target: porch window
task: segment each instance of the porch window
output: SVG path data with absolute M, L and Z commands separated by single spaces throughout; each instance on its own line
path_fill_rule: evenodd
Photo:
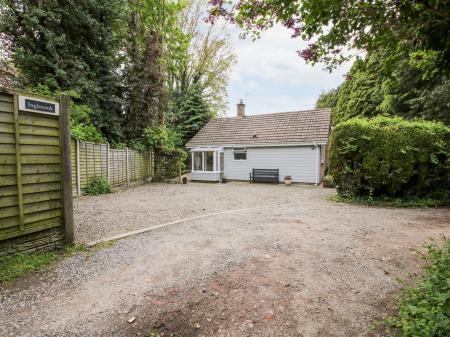
M 192 170 L 199 172 L 216 172 L 220 171 L 220 165 L 218 161 L 219 157 L 219 153 L 224 153 L 219 151 L 192 151 Z
M 246 148 L 234 148 L 233 151 L 234 156 L 234 160 L 247 160 L 247 155 Z
M 194 163 L 194 171 L 201 171 L 203 170 L 202 165 L 203 159 L 203 153 L 201 152 L 195 152 L 193 153 Z
M 211 152 L 205 152 L 205 167 L 204 171 L 214 171 L 214 152 L 210 151 Z

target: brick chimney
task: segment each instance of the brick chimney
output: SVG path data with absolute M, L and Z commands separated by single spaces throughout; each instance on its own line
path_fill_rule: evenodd
M 242 98 L 239 103 L 237 105 L 237 117 L 244 117 L 245 115 L 245 103 L 244 105 Z

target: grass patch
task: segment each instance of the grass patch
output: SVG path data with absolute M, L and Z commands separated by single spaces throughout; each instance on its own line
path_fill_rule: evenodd
M 450 205 L 450 200 L 448 196 L 430 197 L 425 197 L 401 198 L 379 197 L 346 197 L 336 194 L 328 197 L 328 200 L 335 202 L 342 203 L 346 203 L 380 207 L 410 208 L 426 208 L 435 207 L 446 206 Z
M 427 246 L 428 252 L 424 257 L 426 264 L 423 277 L 416 285 L 403 289 L 397 299 L 397 314 L 388 318 L 386 322 L 388 333 L 395 333 L 396 336 L 411 337 L 427 337 L 434 336 L 439 337 L 450 336 L 450 238 L 444 238 L 444 244 L 440 245 L 433 243 Z
M 77 244 L 63 247 L 63 249 L 51 252 L 47 252 L 38 254 L 29 254 L 21 253 L 0 258 L 0 283 L 6 283 L 26 275 L 32 272 L 37 272 L 43 270 L 57 262 L 69 257 L 82 253 L 88 255 L 96 251 L 110 247 L 114 245 L 113 241 L 97 245 L 89 249 L 85 244 Z
M 26 254 L 18 254 L 10 256 L 3 257 L 0 261 L 0 282 L 3 283 L 7 282 L 27 274 L 31 272 L 40 270 L 50 265 L 58 259 L 58 253 L 48 252 L 41 254 L 36 255 Z

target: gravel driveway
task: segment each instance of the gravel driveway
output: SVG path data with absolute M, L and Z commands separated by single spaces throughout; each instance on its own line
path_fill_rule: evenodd
M 148 185 L 111 195 L 76 200 L 77 240 L 85 241 L 190 216 L 217 212 L 227 209 L 243 209 L 239 212 L 215 215 L 181 223 L 118 241 L 110 247 L 75 256 L 62 262 L 46 273 L 30 276 L 0 289 L 0 336 L 177 336 L 381 336 L 368 329 L 372 322 L 382 319 L 392 310 L 394 292 L 399 288 L 396 278 L 419 271 L 421 261 L 416 252 L 427 238 L 450 234 L 450 212 L 449 208 L 431 209 L 384 209 L 331 203 L 325 197 L 333 191 L 310 186 L 255 185 L 232 183 L 228 184 Z
M 81 197 L 74 200 L 76 242 L 90 242 L 101 238 L 177 220 L 222 211 L 296 203 L 323 203 L 326 196 L 333 193 L 333 190 L 304 185 L 288 188 L 283 185 L 257 184 L 251 184 L 244 182 L 235 182 L 224 184 L 200 183 L 191 183 L 186 185 L 174 184 L 150 184 L 138 186 L 118 193 L 93 197 Z

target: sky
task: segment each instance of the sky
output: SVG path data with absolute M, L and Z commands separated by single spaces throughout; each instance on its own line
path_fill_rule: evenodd
M 234 39 L 234 45 L 238 60 L 232 71 L 228 87 L 228 109 L 226 113 L 226 117 L 232 117 L 236 115 L 236 105 L 242 98 L 246 106 L 246 114 L 250 115 L 268 113 L 309 109 L 314 108 L 315 102 L 320 93 L 336 87 L 343 82 L 344 76 L 350 68 L 351 63 L 347 63 L 330 73 L 323 69 L 323 65 L 319 64 L 315 66 L 308 65 L 296 54 L 297 50 L 306 48 L 307 43 L 297 39 L 290 39 L 291 32 L 282 26 L 277 26 L 263 33 L 261 38 L 253 42 L 250 38 L 243 40 L 238 38 L 239 32 L 236 28 L 231 33 Z

